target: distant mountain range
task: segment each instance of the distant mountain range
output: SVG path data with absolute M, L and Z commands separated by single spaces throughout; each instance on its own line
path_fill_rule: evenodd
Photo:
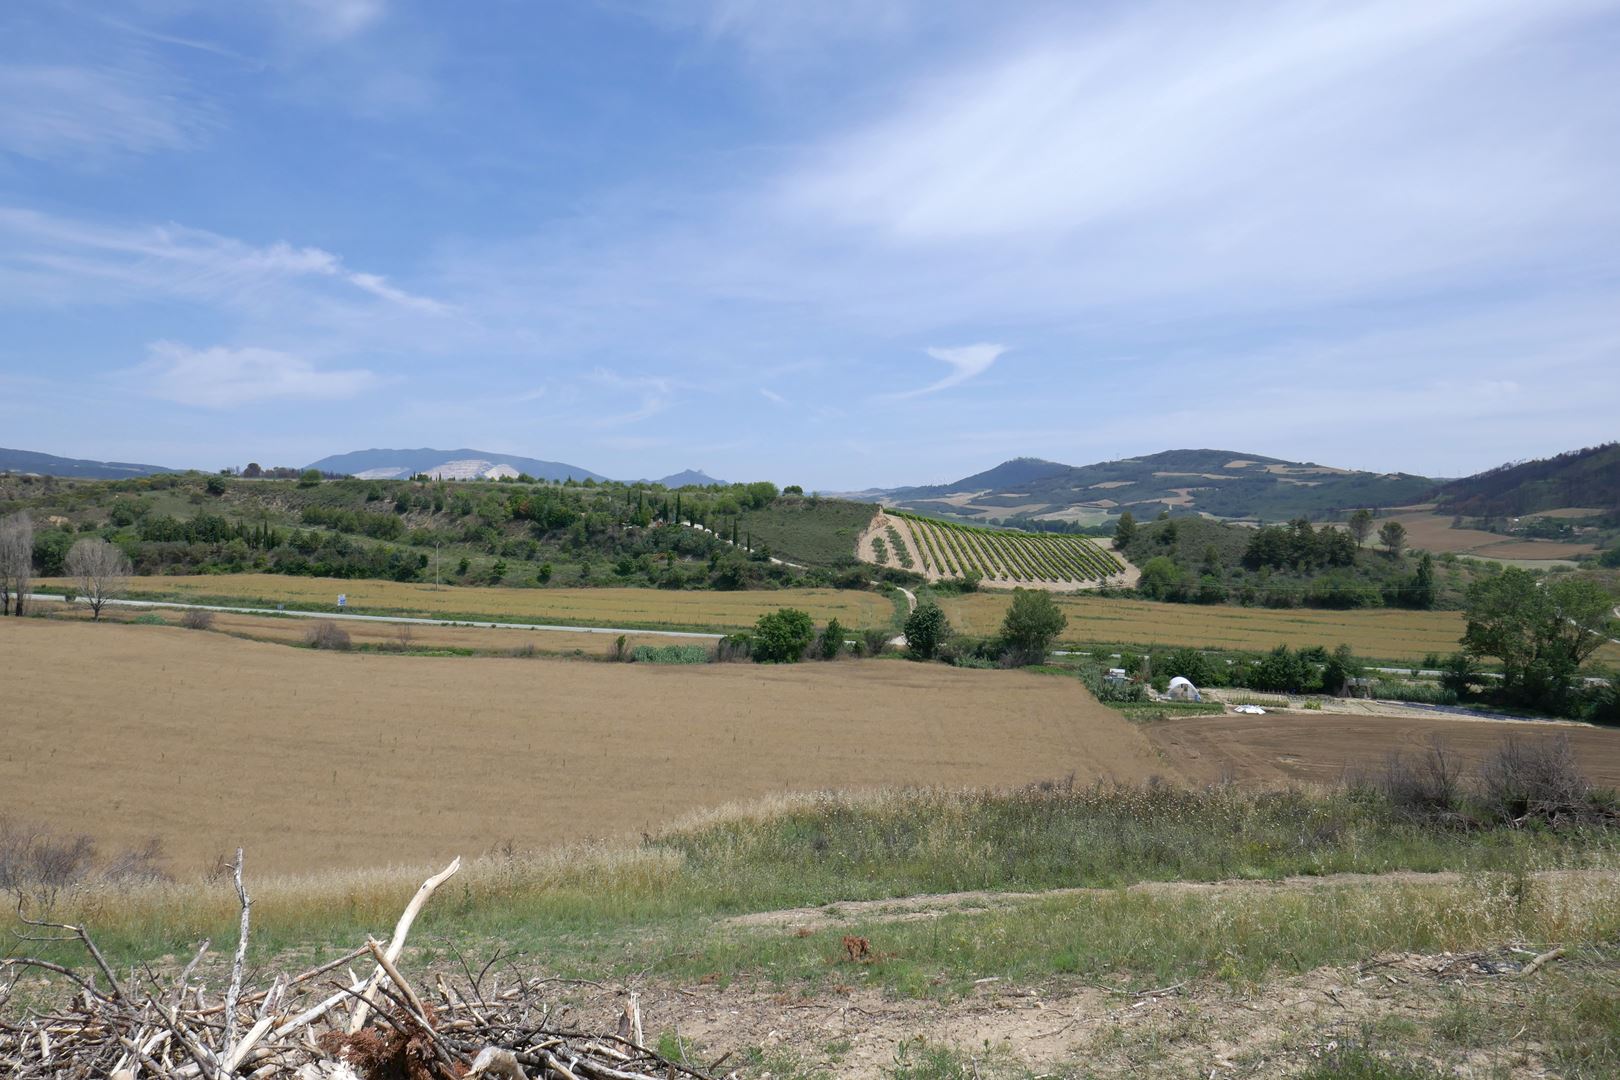
M 103 479 L 117 479 L 183 471 L 166 467 L 144 464 L 77 459 L 23 450 L 0 448 L 0 472 L 9 472 L 68 477 Z
M 1138 518 L 1165 510 L 1197 512 L 1225 519 L 1278 520 L 1302 514 L 1313 516 L 1356 507 L 1387 507 L 1414 504 L 1437 489 L 1438 480 L 1406 473 L 1381 474 L 1291 461 L 1236 450 L 1184 449 L 1078 467 L 1034 458 L 1018 458 L 952 483 L 857 493 L 861 499 L 962 520 L 1066 521 L 1084 525 L 1101 524 L 1129 508 Z
M 668 488 L 678 488 L 688 486 L 701 486 L 722 485 L 726 482 L 712 477 L 700 470 L 687 470 L 666 476 L 656 482 Z
M 574 465 L 468 448 L 450 450 L 420 449 L 372 449 L 328 456 L 306 466 L 326 473 L 345 474 L 367 479 L 397 479 L 422 474 L 450 479 L 496 479 L 524 474 L 543 480 L 607 480 L 602 475 Z

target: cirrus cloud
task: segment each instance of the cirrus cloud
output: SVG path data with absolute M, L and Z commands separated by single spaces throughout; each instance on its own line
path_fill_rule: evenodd
M 148 346 L 149 359 L 129 372 L 147 395 L 182 404 L 206 408 L 224 409 L 265 400 L 335 400 L 353 397 L 379 383 L 378 375 L 366 369 L 322 370 L 303 357 L 270 348 L 217 346 L 200 349 L 172 341 L 158 341 Z

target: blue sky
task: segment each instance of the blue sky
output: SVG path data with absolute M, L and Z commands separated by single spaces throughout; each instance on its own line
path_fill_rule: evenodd
M 1598 0 L 985 4 L 931 0 L 471 0 L 457 5 L 399 0 L 92 0 L 18 3 L 0 6 L 0 446 L 183 466 L 303 462 L 366 446 L 472 446 L 570 462 L 614 476 L 657 475 L 686 467 L 830 490 L 948 480 L 1022 454 L 1079 463 L 1176 447 L 1211 446 L 1340 465 L 1450 475 L 1620 437 L 1620 4 Z

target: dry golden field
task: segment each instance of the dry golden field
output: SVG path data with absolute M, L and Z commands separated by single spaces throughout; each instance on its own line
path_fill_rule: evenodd
M 611 626 L 653 625 L 727 630 L 751 627 L 759 616 L 788 605 L 808 611 L 819 624 L 834 616 L 851 629 L 889 626 L 895 607 L 885 595 L 851 590 L 809 589 L 740 592 L 659 590 L 644 588 L 585 588 L 531 589 L 496 587 L 464 587 L 383 581 L 310 578 L 265 574 L 140 577 L 131 579 L 128 597 L 204 603 L 218 602 L 272 608 L 278 603 L 330 605 L 335 612 L 337 595 L 346 593 L 349 611 L 364 614 L 399 614 L 430 617 L 467 616 L 488 620 Z M 50 587 L 73 587 L 69 579 L 47 579 L 40 584 Z
M 617 635 L 581 630 L 543 630 L 340 620 L 339 624 L 356 648 L 372 647 L 382 651 L 449 652 L 504 656 L 533 654 L 601 659 L 612 653 Z M 214 612 L 211 630 L 248 639 L 292 645 L 304 645 L 312 628 L 322 620 L 299 616 L 258 615 Z M 182 610 L 169 608 L 107 607 L 101 621 L 130 624 L 138 617 L 147 620 L 156 617 L 171 626 L 182 626 Z M 626 647 L 684 645 L 712 649 L 716 642 L 699 638 L 679 638 L 653 632 L 625 633 Z M 57 620 L 92 621 L 88 608 L 79 604 L 72 608 L 37 605 L 35 611 Z
M 1529 562 L 1568 560 L 1578 555 L 1594 553 L 1598 549 L 1592 543 L 1533 539 L 1500 535 L 1483 530 L 1451 527 L 1452 515 L 1431 512 L 1426 506 L 1398 508 L 1379 520 L 1379 525 L 1386 519 L 1397 521 L 1406 528 L 1406 546 L 1439 554 L 1448 552 L 1486 559 L 1516 560 Z M 1555 511 L 1541 516 L 1557 516 Z
M 1417 662 L 1430 652 L 1445 655 L 1456 651 L 1465 624 L 1461 613 L 1383 609 L 1344 611 L 1203 606 L 1082 596 L 1059 596 L 1058 601 L 1069 620 L 1061 639 L 1074 644 L 1097 642 L 1249 650 L 1266 650 L 1285 643 L 1291 647 L 1348 644 L 1359 656 Z M 954 628 L 975 637 L 996 634 L 1011 599 L 1005 594 L 980 593 L 942 599 L 941 604 Z M 1609 644 L 1601 649 L 1597 658 L 1611 664 L 1620 662 L 1620 646 Z
M 241 843 L 264 873 L 441 861 L 453 853 L 477 854 L 509 839 L 522 849 L 654 829 L 688 812 L 780 791 L 908 785 L 1013 785 L 1075 773 L 1078 779 L 1174 776 L 1138 729 L 1094 702 L 1073 679 L 876 660 L 770 667 L 747 664 L 670 667 L 550 660 L 320 653 L 172 627 L 0 619 L 0 652 L 8 670 L 28 672 L 0 700 L 0 815 L 94 836 L 109 850 L 160 837 L 175 873 L 190 874 Z

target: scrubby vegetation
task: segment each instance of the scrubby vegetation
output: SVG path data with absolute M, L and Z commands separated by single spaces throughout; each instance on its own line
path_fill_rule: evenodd
M 1152 522 L 1128 524 L 1115 532 L 1122 552 L 1142 571 L 1136 592 L 1149 599 L 1191 603 L 1330 608 L 1399 607 L 1422 610 L 1461 607 L 1468 583 L 1487 570 L 1480 564 L 1448 555 L 1403 552 L 1398 546 L 1373 549 L 1361 546 L 1350 531 L 1330 526 L 1315 527 L 1303 517 L 1284 525 L 1249 528 L 1191 516 L 1164 517 Z
M 33 519 L 32 558 L 39 576 L 60 576 L 74 541 L 84 536 L 109 540 L 128 556 L 136 574 L 269 572 L 294 575 L 536 587 L 614 584 L 679 589 L 742 589 L 799 586 L 867 587 L 877 580 L 916 580 L 901 568 L 875 569 L 854 559 L 854 541 L 874 512 L 870 505 L 779 493 L 769 482 L 671 490 L 652 484 L 408 481 L 241 478 L 190 473 L 111 481 L 65 480 L 47 477 L 0 476 L 0 517 L 23 510 Z

